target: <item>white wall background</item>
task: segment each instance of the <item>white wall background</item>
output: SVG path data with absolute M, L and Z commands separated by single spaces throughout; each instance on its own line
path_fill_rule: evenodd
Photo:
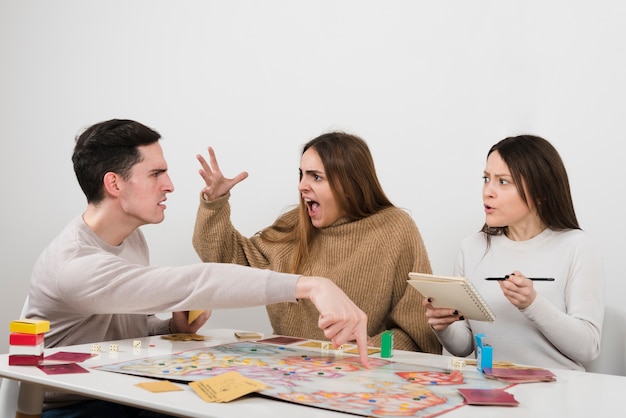
M 199 261 L 190 242 L 201 183 L 195 155 L 214 145 L 226 176 L 247 170 L 251 176 L 233 191 L 233 223 L 248 236 L 272 222 L 284 208 L 297 202 L 297 178 L 300 148 L 307 140 L 332 128 L 360 134 L 370 144 L 383 186 L 394 203 L 410 210 L 422 233 L 436 273 L 449 274 L 461 239 L 482 226 L 481 175 L 488 147 L 505 136 L 528 133 L 544 136 L 559 149 L 569 171 L 580 224 L 597 238 L 605 257 L 608 308 L 603 353 L 592 370 L 625 375 L 624 337 L 626 326 L 623 271 L 625 226 L 623 220 L 625 171 L 622 153 L 626 104 L 626 4 L 620 1 L 530 0 L 379 1 L 207 0 L 166 1 L 0 0 L 0 258 L 0 323 L 6 325 L 18 315 L 27 290 L 31 266 L 44 247 L 86 204 L 73 174 L 70 158 L 76 133 L 90 124 L 115 117 L 136 119 L 159 131 L 177 191 L 170 196 L 165 223 L 145 228 L 155 264 L 183 264 Z M 264 308 L 215 312 L 208 326 L 270 331 Z M 0 342 L 0 352 L 8 352 L 8 339 Z

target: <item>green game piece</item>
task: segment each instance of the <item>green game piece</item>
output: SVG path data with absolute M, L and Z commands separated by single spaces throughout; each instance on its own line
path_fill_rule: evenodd
M 391 358 L 393 355 L 393 330 L 388 330 L 383 332 L 382 336 L 381 347 L 381 358 Z

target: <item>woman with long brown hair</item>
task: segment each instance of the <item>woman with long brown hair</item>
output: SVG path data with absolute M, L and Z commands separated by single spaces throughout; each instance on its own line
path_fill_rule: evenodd
M 467 356 L 475 349 L 475 334 L 484 334 L 486 340 L 493 348 L 493 359 L 534 366 L 584 370 L 584 364 L 599 356 L 604 312 L 604 275 L 601 257 L 589 234 L 580 229 L 575 213 L 566 169 L 556 149 L 545 139 L 530 134 L 502 139 L 488 151 L 483 178 L 483 199 L 485 222 L 481 230 L 463 241 L 455 268 L 455 274 L 470 279 L 495 312 L 494 324 L 465 319 L 453 307 L 436 309 L 425 299 L 430 324 L 447 350 L 454 355 Z
M 300 162 L 299 205 L 283 214 L 271 225 L 250 238 L 244 237 L 235 229 L 230 219 L 229 197 L 231 188 L 248 176 L 244 172 L 231 179 L 223 178 L 212 147 L 208 149 L 210 164 L 201 156 L 197 156 L 202 166 L 200 173 L 206 184 L 202 191 L 193 238 L 194 246 L 202 261 L 234 263 L 284 272 L 321 275 L 334 281 L 368 316 L 368 332 L 372 345 L 380 345 L 382 332 L 393 329 L 394 348 L 407 350 L 441 353 L 441 346 L 427 323 L 420 293 L 406 284 L 409 271 L 432 272 L 427 252 L 418 229 L 410 215 L 390 202 L 379 183 L 370 151 L 365 141 L 354 135 L 341 132 L 330 132 L 313 139 L 304 146 Z M 309 301 L 302 300 L 297 303 L 281 303 L 266 306 L 274 334 L 317 339 L 325 339 L 317 326 L 319 314 Z

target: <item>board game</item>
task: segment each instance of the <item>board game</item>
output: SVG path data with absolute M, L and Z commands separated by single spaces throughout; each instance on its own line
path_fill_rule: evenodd
M 305 340 L 288 344 L 279 344 L 285 340 L 276 339 L 256 342 L 239 342 L 185 351 L 174 354 L 137 359 L 95 367 L 99 370 L 185 382 L 198 381 L 227 372 L 235 371 L 248 378 L 262 382 L 267 386 L 259 394 L 280 400 L 363 416 L 389 417 L 394 416 L 432 417 L 462 406 L 464 402 L 457 388 L 483 389 L 500 389 L 510 386 L 499 381 L 485 378 L 477 373 L 465 373 L 461 370 L 449 370 L 396 362 L 378 358 L 370 358 L 372 368 L 368 370 L 362 367 L 358 356 L 345 353 L 340 350 L 328 350 L 311 348 L 318 344 Z

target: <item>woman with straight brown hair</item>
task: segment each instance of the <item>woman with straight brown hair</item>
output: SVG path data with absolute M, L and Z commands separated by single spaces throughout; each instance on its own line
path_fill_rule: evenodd
M 583 365 L 599 356 L 604 312 L 604 275 L 601 257 L 590 236 L 580 228 L 575 213 L 566 169 L 556 149 L 545 139 L 530 134 L 502 139 L 488 151 L 483 178 L 483 199 L 485 222 L 481 230 L 463 241 L 455 268 L 455 275 L 468 277 L 493 309 L 496 317 L 494 324 L 466 319 L 454 307 L 434 309 L 424 294 L 429 322 L 446 349 L 455 356 L 467 356 L 475 349 L 475 334 L 484 334 L 486 342 L 493 347 L 493 359 L 534 366 L 584 370 Z
M 420 294 L 406 283 L 410 271 L 431 272 L 430 262 L 419 231 L 410 215 L 392 204 L 385 194 L 378 180 L 373 160 L 367 144 L 357 136 L 341 132 L 329 132 L 311 140 L 304 146 L 300 162 L 299 205 L 283 214 L 271 225 L 250 238 L 242 236 L 231 223 L 229 200 L 231 188 L 248 176 L 245 171 L 231 179 L 224 178 L 219 168 L 213 149 L 208 147 L 210 164 L 201 156 L 197 157 L 202 166 L 200 173 L 205 182 L 197 215 L 193 241 L 195 248 L 202 261 L 233 263 L 285 272 L 322 275 L 334 281 L 368 316 L 368 332 L 373 346 L 380 346 L 383 331 L 393 330 L 394 348 L 441 354 L 441 346 L 428 325 Z M 309 301 L 302 300 L 297 303 L 281 303 L 266 306 L 274 334 L 323 340 L 324 336 L 317 326 L 319 314 Z

